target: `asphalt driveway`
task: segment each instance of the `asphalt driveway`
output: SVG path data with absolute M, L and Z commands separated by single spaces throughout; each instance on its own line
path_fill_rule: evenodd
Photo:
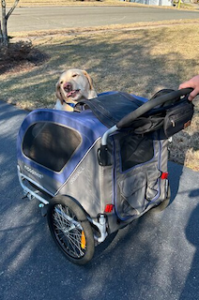
M 71 264 L 63 256 L 52 240 L 46 224 L 46 219 L 41 216 L 37 200 L 31 201 L 21 199 L 22 192 L 18 182 L 16 168 L 16 139 L 19 126 L 27 113 L 7 104 L 0 102 L 0 254 L 0 300 L 47 300 L 61 299 L 74 300 L 101 299 L 112 300 L 131 299 L 148 300 L 199 300 L 199 173 L 173 163 L 169 164 L 172 199 L 170 206 L 163 212 L 159 213 L 150 212 L 118 233 L 115 237 L 106 241 L 97 249 L 93 260 L 86 267 L 79 267 Z

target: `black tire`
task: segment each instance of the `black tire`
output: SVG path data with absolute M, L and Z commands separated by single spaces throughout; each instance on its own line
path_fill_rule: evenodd
M 77 203 L 75 200 L 67 196 L 57 196 L 51 200 L 48 208 L 47 215 L 48 225 L 52 236 L 55 242 L 64 255 L 66 256 L 68 260 L 75 264 L 82 265 L 88 263 L 92 259 L 94 252 L 95 248 L 93 231 L 84 211 Z
M 168 186 L 168 190 L 166 199 L 164 200 L 158 205 L 152 208 L 153 211 L 156 212 L 160 212 L 167 208 L 170 202 L 171 193 L 170 188 L 170 186 Z

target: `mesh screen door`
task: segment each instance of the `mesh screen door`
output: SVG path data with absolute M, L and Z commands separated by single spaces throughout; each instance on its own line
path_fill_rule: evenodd
M 22 144 L 22 148 L 24 155 L 36 162 L 54 171 L 59 172 L 66 164 L 72 156 L 75 151 L 81 143 L 81 137 L 79 133 L 73 129 L 69 128 L 56 124 L 48 122 L 40 122 L 30 126 L 25 134 L 24 139 Z

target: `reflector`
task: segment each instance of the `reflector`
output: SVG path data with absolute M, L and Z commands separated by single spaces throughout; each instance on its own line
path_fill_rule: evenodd
M 161 174 L 161 179 L 168 179 L 168 172 L 165 172 Z
M 86 240 L 85 236 L 84 231 L 82 231 L 81 238 L 81 248 L 84 249 L 86 248 Z
M 113 207 L 113 204 L 107 204 L 104 211 L 106 213 L 110 213 L 113 209 L 114 205 Z

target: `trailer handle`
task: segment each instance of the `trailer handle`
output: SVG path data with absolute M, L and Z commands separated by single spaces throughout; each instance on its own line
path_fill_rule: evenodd
M 193 88 L 186 88 L 184 89 L 178 90 L 158 97 L 153 99 L 146 102 L 134 111 L 130 113 L 124 117 L 115 125 L 106 131 L 102 137 L 101 141 L 101 145 L 104 149 L 107 145 L 107 141 L 109 136 L 118 130 L 130 126 L 134 120 L 141 116 L 150 110 L 169 101 L 173 100 L 178 97 L 185 96 L 189 94 L 193 91 Z

